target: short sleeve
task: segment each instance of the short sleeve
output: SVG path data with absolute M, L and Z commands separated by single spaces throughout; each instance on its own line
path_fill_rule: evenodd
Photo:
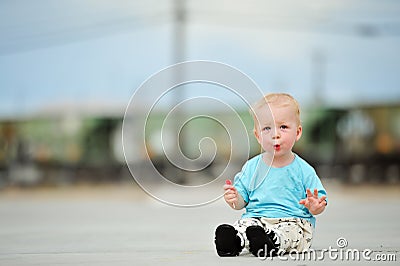
M 234 185 L 238 192 L 242 197 L 247 204 L 249 201 L 249 193 L 247 187 L 248 175 L 248 171 L 246 171 L 248 163 L 246 163 L 242 168 L 242 170 L 238 173 L 235 176 L 234 181 Z

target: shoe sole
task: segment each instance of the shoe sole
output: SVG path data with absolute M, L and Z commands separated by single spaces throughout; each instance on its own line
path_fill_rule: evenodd
M 217 254 L 221 257 L 229 257 L 238 256 L 241 250 L 242 249 L 238 250 L 238 246 L 240 246 L 240 239 L 237 235 L 238 231 L 232 226 L 227 224 L 223 224 L 223 225 L 218 226 L 215 232 L 215 243 L 217 251 Z
M 246 230 L 246 234 L 247 238 L 249 241 L 249 250 L 254 256 L 261 257 L 267 257 L 274 256 L 276 253 L 276 249 L 274 244 L 265 231 L 261 226 L 249 226 Z

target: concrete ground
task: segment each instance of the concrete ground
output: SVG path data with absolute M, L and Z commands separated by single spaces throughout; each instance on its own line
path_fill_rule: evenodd
M 100 185 L 56 188 L 16 189 L 5 189 L 0 192 L 0 265 L 178 265 L 241 265 L 249 263 L 253 265 L 264 265 L 268 263 L 282 264 L 288 261 L 295 265 L 332 265 L 337 263 L 348 264 L 398 265 L 400 260 L 400 186 L 365 186 L 349 187 L 329 182 L 324 182 L 329 194 L 329 206 L 325 213 L 318 217 L 315 239 L 312 246 L 320 257 L 324 254 L 324 259 L 297 260 L 293 257 L 287 256 L 280 258 L 261 260 L 247 253 L 235 258 L 220 258 L 215 253 L 213 241 L 215 227 L 220 223 L 233 222 L 239 217 L 241 211 L 234 211 L 227 207 L 222 199 L 207 205 L 195 208 L 181 208 L 165 205 L 151 198 L 137 187 L 133 182 L 116 185 Z M 337 238 L 345 238 L 348 244 L 342 251 L 352 249 L 362 251 L 370 248 L 373 252 L 369 256 L 372 261 L 360 260 L 346 260 L 346 256 L 337 253 L 338 258 L 329 258 L 329 253 L 322 253 L 322 249 L 337 248 Z M 376 261 L 376 259 L 397 260 L 389 262 Z

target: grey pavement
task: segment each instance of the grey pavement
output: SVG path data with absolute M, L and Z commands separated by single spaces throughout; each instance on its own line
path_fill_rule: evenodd
M 341 237 L 346 239 L 348 245 L 341 250 L 356 249 L 361 251 L 371 249 L 370 259 L 391 257 L 397 261 L 386 262 L 362 259 L 360 261 L 330 258 L 326 252 L 323 260 L 299 260 L 289 257 L 260 260 L 247 252 L 236 258 L 219 258 L 215 253 L 213 241 L 215 227 L 221 223 L 232 223 L 239 218 L 241 212 L 232 210 L 226 206 L 222 199 L 202 207 L 190 208 L 181 208 L 166 205 L 150 197 L 142 191 L 133 182 L 120 185 L 68 187 L 49 189 L 6 189 L 0 192 L 0 265 L 241 265 L 249 263 L 257 265 L 290 263 L 292 265 L 331 265 L 339 263 L 344 264 L 398 265 L 400 258 L 400 186 L 361 186 L 348 187 L 330 182 L 325 182 L 329 197 L 329 205 L 326 211 L 318 217 L 315 237 L 313 247 L 321 257 L 323 249 L 337 248 L 337 239 Z

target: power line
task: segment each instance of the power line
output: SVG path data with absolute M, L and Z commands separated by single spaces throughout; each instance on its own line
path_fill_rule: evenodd
M 66 26 L 62 28 L 53 27 L 49 29 L 39 29 L 35 32 L 21 33 L 9 36 L 7 34 L 3 34 L 3 39 L 0 43 L 0 55 L 3 55 L 29 51 L 37 49 L 45 48 L 57 45 L 99 38 L 110 35 L 118 34 L 135 30 L 147 29 L 152 27 L 156 27 L 168 24 L 171 19 L 166 12 L 146 17 L 129 17 L 119 18 L 112 21 L 105 21 L 87 25 Z
M 44 48 L 67 43 L 99 38 L 104 36 L 161 26 L 172 26 L 175 32 L 173 39 L 180 38 L 179 42 L 174 40 L 174 44 L 181 48 L 175 48 L 175 53 L 184 49 L 181 43 L 185 42 L 176 31 L 187 31 L 189 27 L 197 24 L 211 26 L 244 29 L 282 31 L 318 34 L 327 34 L 348 36 L 375 37 L 396 36 L 400 35 L 400 20 L 384 18 L 368 22 L 346 21 L 315 15 L 306 17 L 298 16 L 284 16 L 280 15 L 266 16 L 259 12 L 205 11 L 192 10 L 184 5 L 184 1 L 173 0 L 172 12 L 165 10 L 138 16 L 131 15 L 115 18 L 114 14 L 90 12 L 88 14 L 80 12 L 78 16 L 73 15 L 43 19 L 39 18 L 35 21 L 31 21 L 29 25 L 18 23 L 16 25 L 0 26 L 1 39 L 0 44 L 0 55 L 10 54 Z M 109 17 L 112 19 L 97 19 L 93 22 L 93 16 L 102 16 Z M 83 14 L 89 18 L 81 22 Z M 184 18 L 184 23 L 176 22 Z M 173 55 L 175 62 L 178 55 Z M 186 24 L 184 27 L 178 25 Z

